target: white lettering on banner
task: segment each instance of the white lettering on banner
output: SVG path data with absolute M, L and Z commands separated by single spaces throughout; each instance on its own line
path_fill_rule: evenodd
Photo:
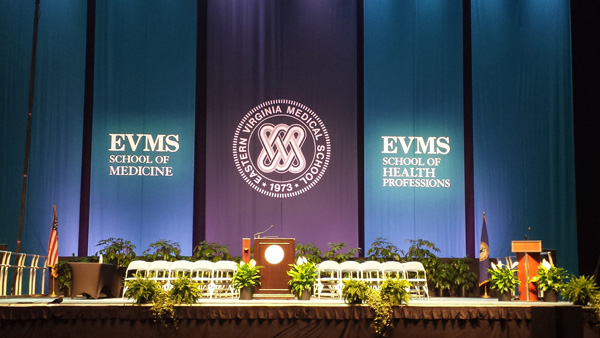
M 165 166 L 171 159 L 172 155 L 162 155 L 165 153 L 176 153 L 180 150 L 179 135 L 175 134 L 159 134 L 109 133 L 109 152 L 115 152 L 118 154 L 110 154 L 107 161 L 111 164 L 139 164 L 137 165 L 110 165 L 108 172 L 109 176 L 154 176 L 169 177 L 173 176 L 173 166 Z M 123 154 L 123 152 L 128 152 L 128 154 Z M 161 154 L 152 154 L 154 153 L 163 153 Z
M 451 180 L 448 178 L 437 178 L 438 170 L 442 164 L 442 157 L 436 156 L 444 156 L 449 154 L 451 150 L 450 141 L 450 137 L 444 136 L 431 137 L 415 136 L 381 136 L 382 142 L 382 147 L 381 154 L 400 154 L 409 155 L 404 157 L 388 156 L 384 156 L 381 161 L 382 167 L 382 187 L 391 187 L 428 188 L 447 188 L 451 187 Z

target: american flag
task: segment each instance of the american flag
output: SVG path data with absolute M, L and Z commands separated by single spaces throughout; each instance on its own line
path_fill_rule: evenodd
M 58 269 L 57 265 L 58 261 L 58 225 L 57 218 L 56 207 L 57 206 L 53 205 L 53 219 L 51 231 L 49 239 L 48 249 L 47 266 L 52 267 L 51 273 L 56 279 L 58 276 Z

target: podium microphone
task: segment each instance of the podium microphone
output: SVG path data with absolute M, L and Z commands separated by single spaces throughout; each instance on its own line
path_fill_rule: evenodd
M 259 232 L 255 234 L 254 235 L 253 237 L 255 238 L 253 239 L 260 238 L 260 235 L 265 233 L 271 229 L 271 227 L 272 229 L 274 225 L 271 225 L 269 228 L 261 232 Z
M 528 227 L 528 231 L 527 234 L 523 235 L 525 236 L 525 240 L 529 240 L 529 236 L 531 228 L 532 227 Z

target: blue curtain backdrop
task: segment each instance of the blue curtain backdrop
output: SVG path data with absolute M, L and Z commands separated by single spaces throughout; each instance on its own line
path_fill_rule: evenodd
M 123 2 L 107 1 L 97 3 L 96 29 L 93 140 L 90 202 L 89 253 L 94 254 L 98 240 L 119 236 L 133 242 L 139 254 L 153 242 L 164 239 L 180 243 L 183 254 L 191 255 L 193 170 L 196 33 L 196 1 L 131 1 Z
M 208 1 L 208 75 L 206 185 L 206 240 L 228 244 L 233 254 L 241 254 L 241 237 L 248 237 L 273 225 L 273 229 L 264 235 L 296 238 L 297 243 L 313 243 L 326 250 L 329 242 L 344 242 L 353 247 L 358 247 L 358 216 L 356 136 L 356 2 L 344 0 L 278 1 L 219 1 Z M 331 144 L 331 155 L 329 165 L 318 183 L 300 195 L 287 197 L 271 197 L 256 190 L 245 182 L 235 165 L 232 146 L 237 126 L 251 109 L 265 102 L 280 99 L 291 100 L 307 106 L 322 120 L 329 133 Z M 269 193 L 281 188 L 294 191 L 304 184 L 287 173 L 268 176 L 255 165 L 252 174 L 259 173 Z M 300 147 L 309 164 L 313 159 L 308 153 L 314 145 L 308 141 Z M 268 120 L 274 124 L 289 124 L 290 119 L 279 115 Z M 285 113 L 290 104 L 280 104 Z M 235 147 L 239 155 L 245 147 Z M 252 161 L 258 162 L 254 156 L 250 155 Z M 307 140 L 311 133 L 307 129 Z
M 560 265 L 575 274 L 577 270 L 577 253 L 572 102 L 569 1 L 528 1 L 476 0 L 472 7 L 474 162 L 475 211 L 478 224 L 476 234 L 480 237 L 481 213 L 486 212 L 491 257 L 502 257 L 510 255 L 510 240 L 522 240 L 527 233 L 531 239 L 541 239 L 545 248 L 556 249 Z
M 32 112 L 32 128 L 26 210 L 23 225 L 21 252 L 42 254 L 46 252 L 53 212 L 52 205 L 56 203 L 59 222 L 59 255 L 69 255 L 77 251 L 81 157 L 83 91 L 84 71 L 86 3 L 84 1 L 41 1 L 38 39 L 34 104 Z M 3 216 L 0 241 L 8 245 L 11 250 L 15 250 L 19 216 L 26 133 L 31 55 L 33 32 L 34 2 L 5 1 L 0 4 L 0 80 L 2 132 L 2 164 L 0 176 L 2 181 L 0 211 Z
M 463 151 L 462 13 L 461 2 L 440 0 L 418 1 L 391 1 L 365 1 L 364 18 L 364 95 L 365 241 L 367 248 L 378 237 L 386 238 L 402 249 L 407 249 L 406 239 L 424 239 L 432 242 L 441 249 L 440 255 L 446 257 L 461 257 L 465 255 L 464 174 Z M 418 146 L 420 139 L 424 143 L 431 142 L 428 147 Z M 381 138 L 385 136 L 400 138 Z

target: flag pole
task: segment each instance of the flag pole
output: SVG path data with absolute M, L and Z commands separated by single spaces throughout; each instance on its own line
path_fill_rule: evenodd
M 51 274 L 52 286 L 52 291 L 49 297 L 52 297 L 55 298 L 59 296 L 55 293 L 55 285 L 56 279 L 51 270 L 50 276 Z M 51 269 L 54 270 L 54 268 Z

